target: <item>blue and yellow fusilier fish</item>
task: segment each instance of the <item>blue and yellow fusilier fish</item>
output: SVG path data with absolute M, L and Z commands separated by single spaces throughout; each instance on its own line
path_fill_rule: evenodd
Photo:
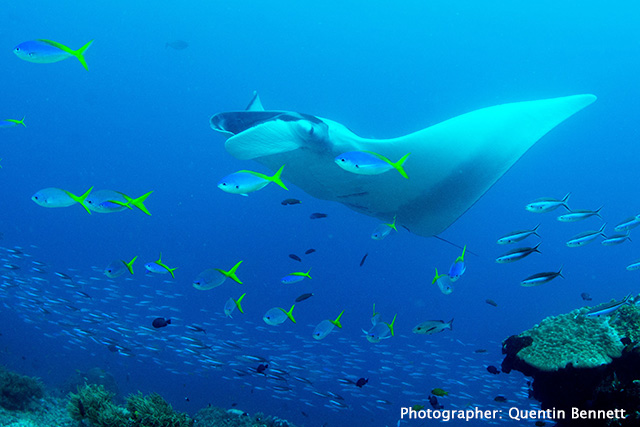
M 88 66 L 83 55 L 93 42 L 92 40 L 77 50 L 73 50 L 62 44 L 54 41 L 43 39 L 24 42 L 15 47 L 13 51 L 19 58 L 29 62 L 38 63 L 55 63 L 73 57 L 77 58 L 86 70 L 88 70 Z
M 335 327 L 342 328 L 340 321 L 340 319 L 344 312 L 344 309 L 335 320 L 329 320 L 331 319 L 324 320 L 317 325 L 312 335 L 315 340 L 321 340 L 325 338 Z
M 227 278 L 230 278 L 239 284 L 243 284 L 236 274 L 237 269 L 243 262 L 242 260 L 237 263 L 228 271 L 217 268 L 213 268 L 205 270 L 199 274 L 193 282 L 193 287 L 199 290 L 209 290 L 217 287 L 223 284 Z
M 226 317 L 228 317 L 232 318 L 232 316 L 231 315 L 236 308 L 237 307 L 240 312 L 240 313 L 244 314 L 244 312 L 242 308 L 241 303 L 244 298 L 246 294 L 247 293 L 244 293 L 236 300 L 231 297 L 227 300 L 224 306 L 224 312 Z
M 448 275 L 453 283 L 462 276 L 466 270 L 466 266 L 464 261 L 464 257 L 466 250 L 466 246 L 465 244 L 461 255 L 457 257 L 453 264 L 450 267 Z
M 19 125 L 21 125 L 26 128 L 26 124 L 24 122 L 26 116 L 22 116 L 24 117 L 20 120 L 14 119 L 8 119 L 0 120 L 0 128 L 8 128 L 15 127 Z
M 124 274 L 127 270 L 132 275 L 134 274 L 132 266 L 138 257 L 136 256 L 129 262 L 122 260 L 114 260 L 105 268 L 104 273 L 107 277 L 112 278 L 116 278 Z
M 452 280 L 448 274 L 439 274 L 437 268 L 436 268 L 434 277 L 431 284 L 437 284 L 442 293 L 446 295 L 451 294 L 453 291 Z
M 396 224 L 396 217 L 394 214 L 393 223 L 384 223 L 377 226 L 371 235 L 371 238 L 375 240 L 382 240 L 388 236 L 392 230 L 397 231 Z
M 270 176 L 253 171 L 243 170 L 236 172 L 225 177 L 220 180 L 217 187 L 226 192 L 246 196 L 251 192 L 257 191 L 263 188 L 271 182 L 275 183 L 286 190 L 289 190 L 280 178 L 285 164 L 272 176 Z
M 88 206 L 92 211 L 100 213 L 108 213 L 119 212 L 128 209 L 133 209 L 132 206 L 136 207 L 147 215 L 151 215 L 151 214 L 143 202 L 154 192 L 152 190 L 137 198 L 132 198 L 121 192 L 110 190 L 100 190 L 91 194 L 87 199 Z
M 169 267 L 161 261 L 161 252 L 157 261 L 150 262 L 145 264 L 145 268 L 150 272 L 156 274 L 163 274 L 170 273 L 173 279 L 175 277 L 174 272 L 178 267 L 172 268 Z
M 382 322 L 380 321 L 375 324 L 369 331 L 362 330 L 365 334 L 367 340 L 372 343 L 379 343 L 382 339 L 387 339 L 394 336 L 394 325 L 397 315 L 396 313 L 391 323 Z
M 310 273 L 311 267 L 306 273 L 304 272 L 293 272 L 286 276 L 281 279 L 281 283 L 286 284 L 291 284 L 299 282 L 303 280 L 306 278 L 312 279 L 312 278 L 309 273 Z
M 352 151 L 341 154 L 334 159 L 335 163 L 343 169 L 352 173 L 364 175 L 376 175 L 384 173 L 395 168 L 405 179 L 409 178 L 403 167 L 403 165 L 411 153 L 405 155 L 395 163 L 382 155 L 371 151 Z
M 267 311 L 263 317 L 264 322 L 270 325 L 275 326 L 279 325 L 283 323 L 289 318 L 294 324 L 296 321 L 292 314 L 295 304 L 294 303 L 288 312 L 278 306 Z
M 37 191 L 30 199 L 42 207 L 53 208 L 67 207 L 79 202 L 90 215 L 91 211 L 86 203 L 86 200 L 93 188 L 93 186 L 80 196 L 77 196 L 70 192 L 59 188 L 47 188 Z

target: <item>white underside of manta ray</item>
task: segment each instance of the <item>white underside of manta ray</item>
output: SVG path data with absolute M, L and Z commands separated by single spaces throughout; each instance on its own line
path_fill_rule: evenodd
M 337 201 L 358 212 L 390 222 L 396 216 L 396 223 L 421 236 L 432 236 L 441 233 L 466 211 L 538 140 L 560 123 L 596 100 L 594 95 L 584 94 L 551 99 L 505 104 L 481 109 L 461 115 L 405 136 L 391 139 L 368 139 L 357 136 L 345 126 L 331 120 L 289 111 L 264 111 L 256 94 L 247 110 L 218 113 L 211 118 L 211 127 L 229 136 L 225 144 L 227 152 L 240 159 L 253 159 L 274 171 L 286 164 L 282 177 L 316 198 Z M 395 161 L 410 152 L 404 168 L 410 179 L 406 179 L 394 170 L 378 175 L 357 175 L 344 170 L 334 163 L 335 156 L 352 151 L 372 151 Z

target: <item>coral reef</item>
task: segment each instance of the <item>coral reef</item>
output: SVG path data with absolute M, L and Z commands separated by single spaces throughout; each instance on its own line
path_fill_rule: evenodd
M 199 411 L 194 418 L 198 427 L 295 427 L 294 424 L 279 418 L 271 416 L 266 416 L 261 413 L 257 413 L 252 416 L 245 412 L 235 409 L 226 410 L 215 407 L 208 407 Z
M 144 397 L 141 393 L 130 395 L 127 399 L 126 408 L 117 405 L 112 402 L 114 394 L 105 390 L 102 385 L 88 384 L 78 389 L 78 393 L 72 393 L 69 397 L 68 410 L 72 418 L 79 421 L 86 419 L 93 425 L 97 427 L 189 427 L 193 425 L 193 421 L 187 415 L 178 413 L 159 395 L 154 393 Z
M 85 372 L 77 370 L 66 380 L 62 388 L 64 395 L 75 392 L 80 387 L 86 384 L 91 384 L 102 385 L 108 391 L 117 396 L 119 393 L 119 388 L 112 374 L 98 367 L 94 367 Z
M 531 395 L 540 402 L 543 409 L 565 410 L 566 418 L 556 420 L 558 426 L 586 426 L 595 427 L 640 425 L 638 410 L 640 406 L 640 308 L 634 305 L 625 305 L 612 312 L 598 317 L 585 316 L 589 308 L 584 308 L 562 315 L 545 319 L 533 328 L 518 335 L 510 337 L 503 342 L 503 352 L 505 358 L 502 364 L 502 372 L 509 373 L 513 368 L 533 378 Z M 624 410 L 626 418 L 620 417 L 622 411 L 613 416 L 589 419 L 571 418 L 574 408 L 597 411 Z
M 13 410 L 25 410 L 33 400 L 42 398 L 44 394 L 44 390 L 42 384 L 38 379 L 20 375 L 16 373 L 7 370 L 4 367 L 0 367 L 0 406 L 6 409 Z

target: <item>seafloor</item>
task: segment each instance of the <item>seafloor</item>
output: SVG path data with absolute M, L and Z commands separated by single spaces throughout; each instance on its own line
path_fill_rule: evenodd
M 141 393 L 128 395 L 122 405 L 114 401 L 115 394 L 102 384 L 86 383 L 76 386 L 76 393 L 62 390 L 49 390 L 36 378 L 27 377 L 8 370 L 0 366 L 0 426 L 17 427 L 59 427 L 76 426 L 99 427 L 184 427 L 196 425 L 200 427 L 296 427 L 284 419 L 258 413 L 250 415 L 238 409 L 226 409 L 214 407 L 203 408 L 192 418 L 187 415 L 175 411 L 160 395 L 152 393 L 144 397 Z M 104 371 L 96 370 L 78 377 L 85 380 L 93 374 L 100 373 L 98 377 L 105 378 Z M 61 393 L 64 397 L 56 397 Z

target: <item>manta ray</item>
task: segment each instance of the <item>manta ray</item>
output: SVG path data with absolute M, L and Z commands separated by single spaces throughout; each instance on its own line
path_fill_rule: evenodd
M 490 189 L 534 143 L 556 126 L 596 100 L 595 95 L 585 94 L 548 99 L 504 104 L 475 110 L 407 135 L 389 139 L 372 139 L 360 137 L 340 123 L 313 115 L 295 112 L 264 109 L 256 93 L 246 110 L 217 113 L 211 117 L 210 124 L 213 129 L 226 135 L 225 149 L 238 159 L 252 159 L 275 171 L 285 164 L 282 177 L 315 198 L 339 202 L 360 213 L 390 222 L 395 216 L 396 223 L 421 236 L 436 236 L 450 226 Z M 410 180 L 393 171 L 375 175 L 359 175 L 344 170 L 333 161 L 337 155 L 355 151 L 366 151 L 378 153 L 394 161 L 409 153 L 404 168 Z

